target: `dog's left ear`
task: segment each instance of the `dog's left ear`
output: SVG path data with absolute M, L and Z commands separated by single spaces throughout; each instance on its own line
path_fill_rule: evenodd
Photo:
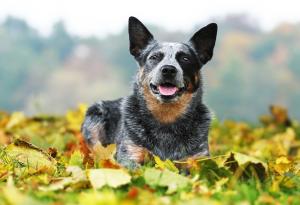
M 153 36 L 143 24 L 136 18 L 131 16 L 129 19 L 128 26 L 129 37 L 130 45 L 130 52 L 133 56 L 137 58 L 141 53 L 143 49 L 145 49 L 149 42 L 153 40 Z
M 213 51 L 215 44 L 217 33 L 218 28 L 216 23 L 211 23 L 197 31 L 190 40 L 189 42 L 190 42 L 196 51 L 201 63 L 205 64 L 206 63 L 211 59 L 213 55 Z

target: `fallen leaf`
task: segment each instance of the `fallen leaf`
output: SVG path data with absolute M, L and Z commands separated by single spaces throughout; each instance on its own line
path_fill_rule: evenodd
M 101 169 L 92 169 L 88 170 L 88 176 L 89 180 L 92 185 L 93 188 L 97 189 L 101 188 L 106 185 L 110 187 L 111 187 L 115 188 L 123 185 L 128 184 L 131 182 L 131 177 L 128 173 L 121 169 L 110 169 L 105 168 Z
M 26 173 L 32 174 L 38 172 L 46 173 L 50 174 L 54 174 L 57 170 L 56 165 L 56 160 L 49 155 L 47 153 L 31 144 L 21 140 L 16 140 L 15 142 L 9 145 L 5 148 L 5 151 L 8 157 L 12 160 L 17 162 L 21 165 L 23 165 L 23 168 L 26 169 Z M 23 172 L 25 170 L 18 170 Z
M 91 192 L 85 192 L 80 194 L 79 197 L 79 205 L 118 205 L 120 204 L 115 194 L 111 191 L 98 192 L 94 191 L 89 191 Z
M 152 168 L 147 168 L 145 171 L 144 175 L 146 183 L 150 185 L 151 186 L 159 186 L 166 187 L 168 188 L 167 193 L 173 193 L 183 188 L 185 188 L 190 184 L 190 180 L 188 178 L 168 170 L 169 169 L 161 170 L 160 170 Z
M 91 156 L 91 152 L 86 143 L 82 134 L 78 132 L 76 133 L 74 133 L 76 137 L 77 140 L 79 141 L 79 145 L 80 151 L 83 155 L 84 156 L 83 161 L 83 162 L 86 166 L 87 163 L 87 165 L 92 166 L 94 165 L 94 161 L 92 157 Z
M 114 155 L 116 151 L 116 146 L 115 144 L 111 144 L 105 147 L 99 142 L 95 144 L 93 148 L 93 152 L 95 160 L 99 162 L 100 161 L 109 159 L 110 160 L 114 160 Z
M 231 171 L 235 172 L 237 179 L 241 176 L 245 176 L 247 174 L 249 175 L 250 173 L 255 175 L 256 176 L 261 180 L 265 179 L 267 176 L 268 167 L 266 163 L 253 157 L 240 153 L 236 152 L 231 152 L 228 157 L 228 158 L 225 159 L 224 166 L 228 167 Z M 255 171 L 255 173 L 252 172 Z
M 83 156 L 79 150 L 75 150 L 72 154 L 71 156 L 68 164 L 70 165 L 68 166 L 77 166 L 83 168 Z
M 283 175 L 290 170 L 292 166 L 292 162 L 284 156 L 282 156 L 280 157 L 275 160 L 275 164 L 273 165 L 274 169 L 278 174 Z
M 7 144 L 11 143 L 11 137 L 5 134 L 6 133 L 2 130 L 0 130 L 0 146 L 3 145 L 9 145 Z
M 175 166 L 173 162 L 168 159 L 164 161 L 159 158 L 158 156 L 154 156 L 155 164 L 156 162 L 155 166 L 156 168 L 167 169 L 174 172 L 179 173 L 179 171 L 177 167 Z
M 270 107 L 270 111 L 276 123 L 288 126 L 290 126 L 291 123 L 288 116 L 287 109 L 281 106 L 277 105 L 271 105 Z
M 137 187 L 131 187 L 127 194 L 127 197 L 131 199 L 135 199 L 138 195 L 139 191 Z
M 10 117 L 10 118 L 7 124 L 6 125 L 6 129 L 10 129 L 19 124 L 25 121 L 26 117 L 25 119 L 25 116 L 23 112 L 14 112 Z
M 207 198 L 198 199 L 200 198 L 196 199 L 193 199 L 182 202 L 177 203 L 180 205 L 202 205 L 200 204 L 209 205 L 219 205 L 223 204 L 213 199 Z M 241 205 L 249 205 L 247 204 L 242 204 L 241 202 Z
M 71 166 L 67 167 L 66 171 L 72 175 L 68 177 L 63 177 L 57 178 L 53 181 L 47 186 L 45 186 L 39 187 L 39 190 L 46 191 L 53 191 L 62 190 L 72 185 L 77 185 L 77 187 L 81 187 L 86 185 L 88 180 L 87 179 L 85 172 L 79 167 L 77 166 Z M 79 185 L 81 184 L 82 186 Z
M 99 164 L 101 168 L 106 168 L 119 169 L 122 167 L 114 161 L 108 159 L 106 160 L 101 160 L 99 163 Z
M 7 203 L 5 204 L 14 205 L 40 205 L 40 203 L 28 195 L 25 194 L 20 191 L 15 187 L 14 182 L 12 177 L 10 176 L 7 181 L 6 187 L 1 190 L 1 194 L 2 192 L 4 197 Z
M 87 109 L 87 105 L 85 104 L 79 104 L 77 109 L 75 110 L 69 110 L 66 115 L 67 124 L 67 128 L 70 130 L 75 131 L 80 131 L 82 122 L 83 122 L 85 114 Z

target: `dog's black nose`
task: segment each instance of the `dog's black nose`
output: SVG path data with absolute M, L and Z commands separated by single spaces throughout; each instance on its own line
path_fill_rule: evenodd
M 177 71 L 176 67 L 169 65 L 165 65 L 167 66 L 163 66 L 161 70 L 163 76 L 175 77 L 174 76 L 176 75 Z

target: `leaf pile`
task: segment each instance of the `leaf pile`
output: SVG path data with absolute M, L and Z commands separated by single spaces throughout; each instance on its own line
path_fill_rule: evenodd
M 86 105 L 81 105 L 75 110 L 71 110 L 64 116 L 42 116 L 26 117 L 21 111 L 10 114 L 0 111 L 0 204 L 21 205 L 47 204 L 58 205 L 62 204 L 73 205 L 77 204 L 84 205 L 153 205 L 160 204 L 164 205 L 225 204 L 231 205 L 236 204 L 300 204 L 300 127 L 299 122 L 289 118 L 287 110 L 278 106 L 270 106 L 270 115 L 261 116 L 258 124 L 252 124 L 227 120 L 223 122 L 213 121 L 210 133 L 210 141 L 211 157 L 207 158 L 188 159 L 184 161 L 161 160 L 157 155 L 152 157 L 138 170 L 127 170 L 118 165 L 114 160 L 115 145 L 104 147 L 99 144 L 95 153 L 91 153 L 85 144 L 80 131 L 80 126 L 86 109 Z

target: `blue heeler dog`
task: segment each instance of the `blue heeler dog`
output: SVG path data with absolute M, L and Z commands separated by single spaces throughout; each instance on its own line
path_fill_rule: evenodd
M 136 17 L 129 17 L 129 29 L 130 52 L 134 57 L 139 66 L 131 95 L 112 101 L 101 101 L 89 107 L 82 127 L 82 131 L 86 141 L 91 149 L 100 143 L 105 146 L 116 142 L 117 148 L 116 159 L 122 165 L 128 168 L 137 168 L 144 160 L 146 153 L 150 153 L 158 156 L 162 159 L 181 160 L 190 157 L 205 156 L 209 155 L 208 138 L 208 133 L 211 119 L 209 109 L 202 103 L 202 89 L 201 68 L 212 58 L 217 34 L 217 24 L 212 23 L 198 30 L 187 43 L 158 42 L 145 26 Z

